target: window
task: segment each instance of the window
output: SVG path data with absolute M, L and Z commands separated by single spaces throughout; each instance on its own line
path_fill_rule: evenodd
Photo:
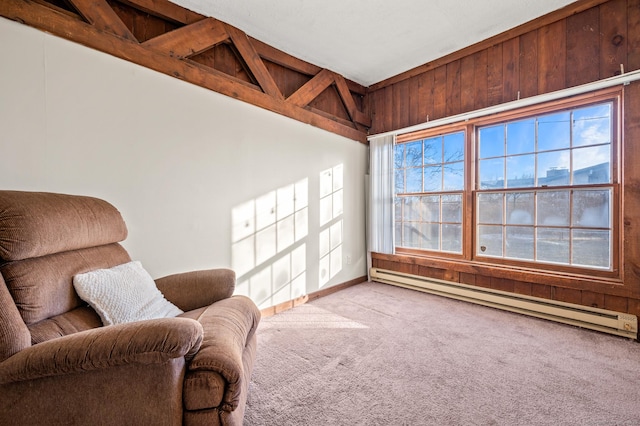
M 405 144 L 397 145 L 394 153 L 395 159 L 396 215 L 396 242 L 400 247 L 431 250 L 445 252 L 462 253 L 462 227 L 463 197 L 465 170 L 464 158 L 465 146 L 465 131 L 457 131 L 409 142 Z
M 500 115 L 465 123 L 464 127 L 430 130 L 399 137 L 395 150 L 396 249 L 401 252 L 460 256 L 466 260 L 550 269 L 602 271 L 609 274 L 618 268 L 619 220 L 618 137 L 618 106 L 620 93 L 610 91 Z

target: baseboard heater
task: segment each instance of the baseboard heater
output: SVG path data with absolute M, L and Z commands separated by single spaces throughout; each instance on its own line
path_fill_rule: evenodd
M 637 339 L 638 327 L 637 319 L 635 315 L 540 298 L 434 279 L 380 269 L 373 267 L 370 271 L 371 280 L 394 285 L 491 307 L 572 325 L 630 338 Z

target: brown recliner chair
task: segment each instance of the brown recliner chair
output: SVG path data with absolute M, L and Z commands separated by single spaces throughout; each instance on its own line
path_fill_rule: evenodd
M 77 295 L 72 278 L 77 274 L 127 263 L 132 259 L 119 243 L 126 238 L 127 230 L 120 213 L 110 204 L 97 198 L 37 192 L 0 191 L 0 424 L 78 424 L 149 425 L 182 424 L 242 424 L 251 373 L 256 354 L 256 330 L 261 314 L 251 299 L 233 295 L 236 277 L 231 270 L 217 269 L 172 275 L 156 280 L 156 285 L 166 298 L 185 312 L 177 317 L 155 319 L 103 326 L 100 316 Z

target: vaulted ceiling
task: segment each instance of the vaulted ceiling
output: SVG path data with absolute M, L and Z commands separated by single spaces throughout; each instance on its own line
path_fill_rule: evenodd
M 576 0 L 393 0 L 325 0 L 321 1 L 303 0 L 171 0 L 176 4 L 207 16 L 211 16 L 237 27 L 249 35 L 300 59 L 333 71 L 363 85 L 368 86 L 488 38 L 570 4 Z

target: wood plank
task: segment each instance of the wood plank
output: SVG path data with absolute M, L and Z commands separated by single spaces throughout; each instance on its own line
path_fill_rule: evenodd
M 151 39 L 142 44 L 146 47 L 151 48 L 167 54 L 174 57 L 183 58 L 198 54 L 228 39 L 229 37 L 222 23 L 213 18 L 206 18 L 197 22 L 180 28 Z
M 434 89 L 433 93 L 434 101 L 431 119 L 432 120 L 444 117 L 446 113 L 446 90 L 447 74 L 446 65 L 444 65 L 434 70 Z
M 547 285 L 532 283 L 531 288 L 531 296 L 536 297 L 544 298 L 547 299 L 551 299 L 551 287 Z
M 206 16 L 193 12 L 187 9 L 165 0 L 117 0 L 120 2 L 126 4 L 151 15 L 176 23 L 183 24 L 191 24 L 206 18 Z
M 409 89 L 409 80 L 405 80 L 392 86 L 393 90 L 393 123 L 392 125 L 394 129 L 407 127 L 409 123 L 409 105 L 408 101 Z
M 624 128 L 623 158 L 632 159 L 623 163 L 624 189 L 623 211 L 624 271 L 624 282 L 634 286 L 635 293 L 640 295 L 640 244 L 636 243 L 640 240 L 640 200 L 640 167 L 636 164 L 640 156 L 640 144 L 636 143 L 640 138 L 640 82 L 635 82 L 625 87 L 624 106 L 625 115 Z
M 628 31 L 627 44 L 627 65 L 629 69 L 624 71 L 631 71 L 640 69 L 640 0 L 628 0 L 627 9 L 627 27 Z
M 619 312 L 623 312 L 623 313 L 628 311 L 628 298 L 620 297 L 618 296 L 604 295 L 604 309 L 611 310 Z
M 445 110 L 446 116 L 452 116 L 460 113 L 461 109 L 461 94 L 460 77 L 461 69 L 460 60 L 456 60 L 446 65 L 446 75 L 447 80 L 446 97 L 447 97 Z
M 538 32 L 538 90 L 539 94 L 560 90 L 566 87 L 566 21 L 564 20 L 540 28 Z
M 486 49 L 539 28 L 556 22 L 572 15 L 597 6 L 611 0 L 579 0 L 560 9 L 511 29 L 475 44 L 464 48 L 453 53 L 429 62 L 397 75 L 381 81 L 370 86 L 370 90 L 376 90 L 439 67 L 453 61 Z
M 513 291 L 516 293 L 524 295 L 531 296 L 532 288 L 532 284 L 530 283 L 519 281 L 513 281 L 513 285 L 514 287 Z
M 82 16 L 97 29 L 110 33 L 130 41 L 138 41 L 135 37 L 105 0 L 69 0 L 71 4 L 75 7 Z
M 419 110 L 420 96 L 419 89 L 420 81 L 418 77 L 415 77 L 408 80 L 409 82 L 409 92 L 408 96 L 409 112 L 409 116 L 408 121 L 409 125 L 414 125 L 420 123 L 419 118 Z
M 582 290 L 571 289 L 559 287 L 552 287 L 552 299 L 568 303 L 581 304 L 582 298 Z
M 340 74 L 332 73 L 339 94 L 343 102 L 350 117 L 353 122 L 362 124 L 368 127 L 371 125 L 371 120 L 359 111 L 353 98 L 346 81 Z
M 605 305 L 605 294 L 588 291 L 582 291 L 580 304 L 584 306 L 588 306 L 596 308 L 604 309 Z
M 470 55 L 462 59 L 460 65 L 460 84 L 461 112 L 466 112 L 474 110 L 475 100 L 475 87 L 474 83 L 475 77 L 475 63 L 474 56 Z
M 385 88 L 375 91 L 368 95 L 371 107 L 370 111 L 372 119 L 372 125 L 369 131 L 373 134 L 385 132 L 383 126 L 385 114 L 385 104 L 384 100 L 385 96 Z
M 480 109 L 488 106 L 488 50 L 484 50 L 473 54 L 474 64 L 474 88 L 475 92 L 474 99 L 474 109 Z
M 393 129 L 393 108 L 394 104 L 393 91 L 393 86 L 383 88 L 384 98 L 384 109 L 385 113 L 383 117 L 382 127 L 383 131 L 388 131 Z
M 503 79 L 503 85 L 502 102 L 507 102 L 517 100 L 520 95 L 519 81 L 520 51 L 520 42 L 519 38 L 514 38 L 504 42 L 502 45 Z
M 252 44 L 260 56 L 265 59 L 282 66 L 310 76 L 317 75 L 322 69 L 322 68 L 291 56 L 261 41 L 251 37 L 249 37 Z
M 627 22 L 626 18 L 627 8 L 626 0 L 612 0 L 600 6 L 600 33 L 601 37 L 600 52 L 600 78 L 604 79 L 621 73 L 621 65 L 626 71 L 627 67 Z
M 520 35 L 520 74 L 519 79 L 520 97 L 523 98 L 534 96 L 538 94 L 538 37 L 537 30 Z
M 119 15 L 127 27 L 130 28 L 133 34 L 139 42 L 143 42 L 174 30 L 183 24 L 178 24 L 156 17 L 120 3 L 110 3 L 114 5 L 114 9 Z M 128 17 L 132 18 L 131 26 L 126 19 Z M 121 12 L 117 12 L 120 8 Z
M 323 69 L 314 77 L 295 92 L 287 99 L 288 103 L 302 107 L 308 105 L 311 101 L 319 96 L 329 86 L 334 83 L 334 77 L 333 73 L 325 69 Z
M 245 33 L 230 25 L 224 24 L 226 30 L 238 51 L 265 93 L 275 98 L 284 100 L 284 97 L 272 78 L 262 60 Z
M 598 80 L 599 78 L 599 38 L 600 40 L 599 12 L 598 8 L 593 8 L 567 18 L 567 73 L 566 78 L 567 86 L 570 87 Z
M 501 44 L 490 47 L 487 51 L 488 56 L 487 59 L 487 101 L 489 106 L 493 106 L 502 103 L 503 93 L 503 72 L 502 61 L 503 55 L 502 48 L 502 44 Z
M 418 76 L 418 93 L 419 97 L 418 114 L 418 122 L 421 123 L 429 120 L 429 116 L 433 108 L 434 100 L 433 94 L 434 88 L 434 71 L 428 71 Z
M 144 47 L 138 43 L 110 35 L 92 26 L 42 5 L 20 0 L 2 0 L 0 4 L 0 15 L 92 48 L 165 74 L 223 94 L 317 127 L 363 143 L 367 142 L 367 133 L 304 109 L 290 104 L 254 89 L 248 85 L 240 84 L 234 79 L 188 60 L 180 60 Z

